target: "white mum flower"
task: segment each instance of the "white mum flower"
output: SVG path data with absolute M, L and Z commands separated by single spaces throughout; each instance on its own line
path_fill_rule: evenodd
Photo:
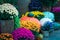
M 44 26 L 45 23 L 49 21 L 49 22 L 53 22 L 51 19 L 47 18 L 43 18 L 40 20 L 41 26 Z
M 4 6 L 0 5 L 0 12 L 3 13 L 4 8 L 2 7 Z
M 1 11 L 1 7 L 2 7 L 0 4 L 0 9 Z
M 10 16 L 10 18 L 13 18 L 13 16 Z
M 4 10 L 8 13 L 12 15 L 13 14 L 14 16 L 14 13 L 17 17 L 18 16 L 18 12 L 16 8 L 12 5 L 8 3 L 2 4 L 2 7 L 0 8 L 0 12 L 1 10 L 3 13 Z M 1 9 L 2 8 L 4 9 Z

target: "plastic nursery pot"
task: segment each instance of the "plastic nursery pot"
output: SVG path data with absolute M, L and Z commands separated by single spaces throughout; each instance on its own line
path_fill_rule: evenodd
M 12 32 L 14 29 L 14 20 L 0 20 L 0 24 L 1 30 L 0 28 L 2 34 L 3 33 L 7 33 L 5 32 L 11 33 L 12 33 Z M 7 28 L 8 28 L 8 29 L 7 30 Z

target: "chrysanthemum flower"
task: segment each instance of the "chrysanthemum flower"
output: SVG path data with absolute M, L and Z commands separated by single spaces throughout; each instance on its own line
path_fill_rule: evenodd
M 55 18 L 54 13 L 47 11 L 46 11 L 42 13 L 46 16 L 43 17 L 47 18 L 52 19 L 50 20 L 55 21 Z
M 17 9 L 12 5 L 8 3 L 3 3 L 5 4 L 0 5 L 0 19 L 13 19 L 14 16 L 18 16 L 19 13 Z
M 1 33 L 0 35 L 0 39 L 3 40 L 13 40 L 13 38 L 12 34 L 6 33 Z
M 19 28 L 15 30 L 14 30 L 12 34 L 14 39 L 15 40 L 34 40 L 34 36 L 32 32 L 30 30 L 23 28 Z
M 27 17 L 25 16 L 21 18 L 20 21 L 21 27 L 23 27 L 34 31 L 39 32 L 39 31 L 41 27 L 39 20 L 33 17 Z
M 40 20 L 40 19 L 44 17 L 44 14 L 42 12 L 38 11 L 30 11 L 32 12 L 28 12 L 23 16 L 30 16 L 31 18 L 31 16 L 36 18 Z
M 5 3 L 1 5 L 2 7 L 1 11 L 4 12 L 5 9 L 5 13 L 6 12 L 12 15 L 17 15 L 18 17 L 18 12 L 16 8 L 12 5 L 8 3 Z
M 51 19 L 47 18 L 42 18 L 40 21 L 42 27 L 43 25 L 44 27 L 45 23 L 49 22 L 53 22 Z

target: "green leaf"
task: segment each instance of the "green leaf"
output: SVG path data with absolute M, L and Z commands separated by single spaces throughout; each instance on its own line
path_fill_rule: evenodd
M 16 29 L 20 27 L 20 20 L 18 16 L 14 16 L 14 29 Z

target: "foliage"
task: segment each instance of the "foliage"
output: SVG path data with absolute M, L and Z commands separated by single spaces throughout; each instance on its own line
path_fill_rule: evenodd
M 40 0 L 43 5 L 49 7 L 54 5 L 58 0 Z

